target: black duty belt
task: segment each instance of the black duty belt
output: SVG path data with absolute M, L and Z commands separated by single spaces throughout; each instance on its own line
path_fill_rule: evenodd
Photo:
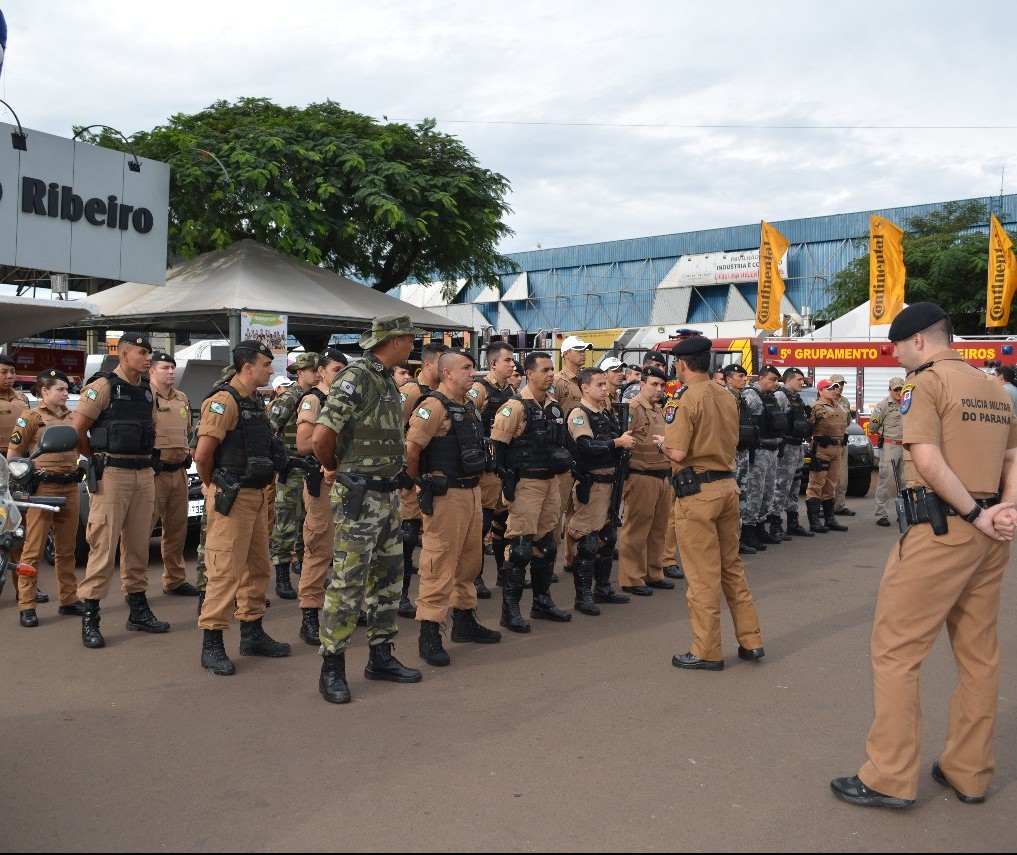
M 551 480 L 557 476 L 549 470 L 523 469 L 518 470 L 518 479 Z
M 613 473 L 609 474 L 587 473 L 586 477 L 588 477 L 591 483 L 604 484 L 613 484 L 616 480 L 616 475 Z
M 366 476 L 360 476 L 366 479 L 365 489 L 378 492 L 390 492 L 396 489 L 399 485 L 399 477 L 387 478 L 374 478 Z
M 999 494 L 985 499 L 975 499 L 976 504 L 983 509 L 989 508 L 999 503 Z M 951 506 L 941 500 L 940 501 L 947 516 L 960 516 L 960 514 Z M 938 498 L 935 493 L 929 493 L 928 496 Z
M 169 464 L 162 463 L 161 472 L 174 472 L 189 466 L 191 461 L 189 457 L 177 463 Z
M 39 472 L 40 481 L 44 483 L 63 484 L 70 484 L 82 481 L 82 473 L 78 471 L 70 473 L 62 474 L 58 474 L 43 472 Z
M 844 444 L 843 440 L 833 438 L 822 435 L 816 435 L 814 438 L 818 445 L 825 447 L 828 446 L 839 446 Z
M 632 474 L 643 475 L 657 478 L 662 480 L 667 478 L 670 475 L 671 469 L 652 470 L 630 469 L 628 473 Z
M 479 486 L 480 480 L 479 476 L 475 476 L 471 477 L 461 478 L 448 477 L 447 479 L 449 487 L 468 489 L 471 489 Z
M 721 480 L 733 478 L 735 473 L 731 471 L 706 471 L 701 473 L 695 473 L 696 478 L 700 484 L 708 483 Z
M 153 467 L 153 460 L 149 457 L 145 458 L 137 457 L 112 457 L 107 455 L 104 460 L 105 467 L 121 468 L 135 470 L 140 470 Z

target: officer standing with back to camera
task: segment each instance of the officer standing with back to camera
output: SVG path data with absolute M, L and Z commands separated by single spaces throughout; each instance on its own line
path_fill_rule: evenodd
M 557 548 L 554 531 L 560 517 L 560 496 L 556 476 L 570 470 L 574 461 L 566 447 L 566 429 L 563 410 L 550 392 L 554 379 L 554 368 L 550 354 L 535 350 L 525 357 L 523 365 L 527 381 L 519 396 L 509 400 L 495 415 L 491 436 L 494 448 L 496 472 L 502 480 L 504 498 L 509 506 L 506 536 L 508 543 L 508 561 L 504 569 L 501 625 L 514 632 L 528 633 L 532 626 L 522 618 L 519 607 L 526 570 L 529 564 L 532 582 L 533 600 L 530 618 L 560 622 L 570 622 L 572 614 L 558 608 L 549 594 Z
M 834 510 L 837 479 L 841 470 L 840 459 L 845 450 L 845 434 L 849 417 L 838 402 L 840 385 L 828 379 L 823 379 L 816 385 L 820 398 L 812 405 L 810 417 L 813 427 L 813 436 L 810 454 L 811 468 L 806 496 L 806 506 L 811 532 L 824 533 L 830 531 L 847 531 L 847 527 L 837 521 Z
M 412 561 L 414 551 L 419 544 L 423 522 L 416 491 L 413 484 L 400 486 L 400 509 L 403 563 L 402 589 L 397 614 L 402 617 L 415 618 L 415 607 L 408 597 L 413 575 L 417 570 Z M 398 388 L 404 427 L 408 429 L 409 419 L 423 395 L 440 384 L 437 366 L 440 356 L 450 348 L 441 341 L 430 341 L 421 348 L 421 367 L 417 378 L 410 380 Z
M 815 537 L 814 533 L 802 526 L 799 517 L 799 501 L 801 474 L 805 454 L 803 442 L 812 436 L 812 427 L 809 417 L 809 409 L 800 394 L 806 379 L 802 371 L 796 368 L 787 368 L 782 376 L 782 384 L 774 394 L 786 419 L 785 433 L 778 451 L 774 495 L 769 514 L 770 535 L 791 541 L 792 536 Z M 787 521 L 786 531 L 781 524 L 781 517 L 785 513 Z
M 785 433 L 786 419 L 775 396 L 780 374 L 773 366 L 763 366 L 759 371 L 756 381 L 743 390 L 741 397 L 758 424 L 760 440 L 750 462 L 746 478 L 746 492 L 742 506 L 742 535 L 744 540 L 748 529 L 750 538 L 761 544 L 781 544 L 782 538 L 771 534 L 766 528 L 767 517 L 773 501 L 778 453 Z M 756 548 L 756 543 L 749 542 L 751 547 Z
M 1017 517 L 1012 504 L 1017 495 L 1017 426 L 1008 397 L 997 381 L 967 363 L 951 348 L 952 328 L 945 310 L 933 303 L 919 301 L 900 311 L 887 332 L 897 359 L 909 373 L 902 395 L 905 488 L 898 499 L 907 529 L 890 551 L 878 592 L 870 646 L 875 714 L 866 742 L 867 759 L 856 775 L 832 779 L 831 790 L 851 804 L 902 809 L 912 807 L 918 793 L 922 745 L 920 668 L 946 624 L 959 682 L 951 700 L 944 748 L 931 766 L 931 778 L 966 804 L 982 803 L 995 770 L 993 743 L 998 704 L 1000 654 L 997 630 L 1001 588 Z
M 877 525 L 887 527 L 891 525 L 889 517 L 896 488 L 894 466 L 900 467 L 903 454 L 903 417 L 900 410 L 900 405 L 904 379 L 900 377 L 890 379 L 888 396 L 881 401 L 873 410 L 868 425 L 868 434 L 878 437 L 879 457 L 879 474 L 875 494 L 875 511 Z M 896 518 L 895 507 L 893 513 Z
M 693 641 L 688 652 L 672 657 L 672 664 L 681 669 L 719 671 L 724 668 L 720 621 L 720 597 L 726 598 L 738 642 L 738 657 L 753 662 L 764 656 L 758 616 L 739 555 L 739 517 L 738 488 L 731 468 L 738 439 L 738 405 L 727 391 L 712 381 L 709 374 L 711 339 L 699 336 L 680 341 L 673 347 L 679 377 L 687 387 L 673 421 L 667 425 L 664 436 L 655 436 L 661 450 L 672 461 L 672 483 L 676 494 L 675 519 L 682 562 L 688 584 L 687 599 Z
M 161 554 L 163 562 L 163 592 L 170 595 L 196 597 L 199 591 L 186 579 L 186 568 L 183 555 L 187 535 L 188 515 L 188 469 L 192 461 L 190 450 L 191 414 L 189 401 L 184 393 L 174 387 L 176 363 L 172 354 L 157 351 L 153 354 L 149 377 L 155 400 L 155 415 L 154 504 L 152 529 L 161 518 Z
M 467 394 L 481 414 L 486 440 L 489 441 L 495 415 L 516 392 L 508 382 L 514 370 L 514 348 L 506 342 L 500 341 L 489 345 L 486 352 L 488 372 L 483 378 L 475 382 Z M 490 534 L 497 571 L 498 585 L 503 584 L 503 568 L 506 561 L 506 544 L 505 535 L 508 513 L 508 507 L 503 498 L 501 480 L 495 472 L 492 461 L 490 471 L 480 474 L 483 514 L 483 541 Z M 490 596 L 489 590 L 484 597 L 481 590 L 487 588 L 480 573 L 477 578 L 478 595 L 485 599 Z
M 411 417 L 406 438 L 406 471 L 414 480 L 423 517 L 423 544 L 421 552 L 416 617 L 420 623 L 419 654 L 430 665 L 440 667 L 450 665 L 450 658 L 442 643 L 440 631 L 450 605 L 453 611 L 452 641 L 459 643 L 493 644 L 501 640 L 501 633 L 486 628 L 476 621 L 477 591 L 474 581 L 483 558 L 482 545 L 483 520 L 480 475 L 487 470 L 488 457 L 481 417 L 468 395 L 473 385 L 474 363 L 472 357 L 463 351 L 449 350 L 438 359 L 439 386 L 425 394 Z
M 147 575 L 154 503 L 153 451 L 155 443 L 154 400 L 147 374 L 151 364 L 152 346 L 142 335 L 123 336 L 118 343 L 119 366 L 112 372 L 97 372 L 83 389 L 72 420 L 79 436 L 79 453 L 89 458 L 88 483 L 90 502 L 86 536 L 89 547 L 87 566 L 77 594 L 88 609 L 82 617 L 82 644 L 89 648 L 103 648 L 106 643 L 99 629 L 101 600 L 106 596 L 113 574 L 119 544 L 121 548 L 120 574 L 130 610 L 125 626 L 128 630 L 162 634 L 170 629 L 170 624 L 156 619 L 146 599 Z
M 346 677 L 345 650 L 357 624 L 361 602 L 371 602 L 368 630 L 370 651 L 365 678 L 413 684 L 422 680 L 420 671 L 403 666 L 392 654 L 392 644 L 398 632 L 397 614 L 402 568 L 399 485 L 404 466 L 404 425 L 399 392 L 393 380 L 393 367 L 408 360 L 415 336 L 422 334 L 405 315 L 390 314 L 376 318 L 359 340 L 366 357 L 337 374 L 312 436 L 313 453 L 327 471 L 338 471 L 331 495 L 336 526 L 333 569 L 328 579 L 320 633 L 323 657 L 318 689 L 327 702 L 341 704 L 352 701 Z
M 848 471 L 849 455 L 845 445 L 840 460 L 840 466 L 835 493 L 834 502 L 835 514 L 841 516 L 854 516 L 855 512 L 846 506 L 846 492 L 848 484 Z M 834 374 L 829 378 L 831 382 L 837 385 L 836 401 L 844 413 L 848 424 L 852 421 L 851 402 L 844 394 L 846 383 L 844 375 Z
M 291 561 L 295 567 L 302 564 L 304 548 L 302 534 L 305 511 L 303 501 L 304 480 L 307 473 L 305 461 L 296 450 L 296 429 L 299 402 L 318 383 L 317 353 L 305 352 L 299 354 L 292 364 L 297 380 L 272 402 L 269 408 L 269 423 L 275 436 L 283 441 L 289 462 L 286 471 L 279 475 L 274 502 L 274 525 L 270 542 L 271 557 L 276 573 L 276 594 L 283 599 L 296 599 L 297 593 L 292 587 L 290 577 Z
M 312 437 L 315 425 L 328 396 L 332 382 L 339 372 L 349 364 L 345 355 L 337 349 L 327 348 L 318 356 L 317 367 L 319 382 L 306 393 L 299 401 L 296 434 L 296 450 L 310 465 L 303 488 L 303 502 L 305 513 L 303 528 L 303 561 L 298 586 L 298 602 L 302 616 L 299 636 L 307 644 L 320 646 L 320 612 L 324 604 L 325 579 L 331 566 L 334 546 L 335 522 L 332 515 L 330 495 L 336 472 L 326 470 L 313 455 Z
M 236 374 L 227 385 L 215 387 L 202 402 L 194 461 L 205 490 L 208 519 L 205 552 L 207 582 L 197 626 L 204 631 L 200 664 L 213 674 L 227 677 L 236 671 L 224 648 L 223 631 L 229 627 L 232 615 L 240 621 L 240 656 L 288 657 L 290 645 L 273 640 L 262 627 L 271 568 L 269 549 L 270 484 L 285 464 L 285 452 L 273 435 L 256 390 L 271 378 L 273 353 L 266 345 L 254 340 L 243 340 L 231 351 Z

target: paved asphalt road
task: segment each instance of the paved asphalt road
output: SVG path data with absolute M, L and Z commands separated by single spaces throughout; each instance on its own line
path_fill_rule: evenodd
M 1001 626 L 1003 661 L 997 746 L 998 772 L 983 806 L 965 806 L 927 775 L 942 743 L 955 670 L 944 636 L 923 668 L 924 770 L 916 809 L 906 812 L 857 808 L 837 800 L 827 788 L 830 778 L 857 772 L 872 712 L 867 649 L 875 592 L 895 531 L 874 526 L 871 498 L 851 500 L 850 531 L 796 540 L 747 559 L 748 576 L 761 616 L 767 658 L 758 664 L 739 661 L 728 615 L 724 613 L 725 672 L 679 672 L 669 660 L 690 645 L 683 589 L 606 608 L 598 619 L 576 613 L 571 624 L 534 623 L 533 633 L 486 647 L 447 643 L 454 663 L 446 669 L 424 668 L 424 682 L 409 686 L 365 681 L 366 640 L 360 629 L 347 656 L 354 703 L 328 706 L 317 693 L 318 651 L 299 642 L 297 605 L 273 597 L 265 625 L 274 636 L 294 644 L 292 658 L 273 660 L 236 657 L 238 630 L 226 635 L 239 672 L 232 678 L 214 678 L 201 668 L 193 600 L 161 595 L 153 548 L 153 610 L 174 627 L 164 636 L 125 632 L 126 604 L 117 596 L 103 603 L 104 650 L 82 648 L 79 619 L 57 616 L 55 602 L 40 607 L 40 628 L 21 629 L 9 587 L 0 601 L 0 679 L 2 851 L 686 851 L 1013 852 L 1017 797 L 1017 599 L 1012 578 L 1005 587 Z M 403 619 L 397 655 L 417 667 L 416 625 Z M 481 601 L 480 620 L 497 627 L 498 599 Z M 559 605 L 571 606 L 571 576 L 552 588 Z M 52 571 L 46 568 L 41 586 L 53 593 Z

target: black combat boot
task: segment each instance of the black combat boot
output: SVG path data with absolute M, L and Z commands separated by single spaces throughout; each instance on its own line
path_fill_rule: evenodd
M 87 599 L 83 601 L 86 607 L 86 611 L 82 616 L 82 644 L 88 648 L 101 648 L 105 646 L 105 641 L 99 629 L 100 619 L 100 601 L 96 599 Z
M 201 655 L 201 665 L 213 674 L 219 676 L 227 676 L 235 674 L 235 666 L 226 653 L 224 646 L 222 630 L 215 630 L 205 629 L 203 633 L 203 639 Z
M 756 540 L 763 544 L 777 545 L 783 541 L 779 538 L 774 536 L 767 530 L 765 521 L 760 521 L 755 524 L 754 529 Z
M 276 565 L 276 593 L 282 599 L 291 600 L 297 598 L 297 593 L 293 588 L 290 581 L 289 561 L 285 563 Z
M 301 608 L 302 620 L 299 632 L 299 636 L 307 645 L 320 645 L 320 633 L 319 610 L 315 608 Z
M 475 578 L 474 583 L 476 590 L 476 596 L 480 599 L 490 599 L 492 595 L 491 591 L 486 585 L 482 573 Z
M 289 644 L 275 641 L 264 631 L 261 617 L 253 621 L 241 621 L 240 626 L 241 630 L 240 655 L 245 656 L 257 655 L 273 658 L 289 656 L 292 650 Z
M 458 609 L 453 608 L 453 624 L 451 638 L 453 642 L 462 643 L 467 643 L 471 642 L 483 644 L 492 644 L 501 641 L 501 633 L 487 628 L 477 622 L 474 610 Z
M 430 665 L 437 667 L 442 667 L 450 665 L 450 658 L 443 646 L 440 631 L 440 626 L 437 622 L 429 621 L 421 621 L 418 647 L 420 656 Z
M 818 533 L 827 533 L 829 530 L 823 523 L 821 516 L 821 500 L 817 498 L 807 499 L 805 504 L 811 532 Z
M 757 549 L 753 548 L 749 546 L 745 543 L 744 536 L 740 536 L 739 543 L 739 555 L 752 555 L 757 554 Z
M 411 572 L 404 571 L 402 589 L 397 612 L 399 616 L 414 619 L 416 615 L 416 607 L 409 598 L 409 589 L 411 584 L 413 567 L 410 567 Z
M 364 672 L 366 678 L 372 680 L 381 680 L 402 683 L 416 683 L 421 681 L 422 675 L 419 670 L 406 667 L 392 655 L 392 644 L 388 642 L 377 644 L 369 647 L 369 660 Z
M 780 515 L 768 515 L 767 520 L 769 523 L 769 532 L 772 536 L 777 538 L 782 541 L 790 541 L 794 538 L 784 530 Z
M 596 616 L 601 613 L 593 598 L 592 590 L 594 567 L 594 561 L 576 558 L 572 565 L 572 571 L 576 596 L 574 606 L 577 610 L 587 615 Z
M 786 531 L 790 535 L 801 537 L 815 537 L 814 533 L 803 527 L 800 523 L 797 511 L 786 511 L 787 523 Z
M 631 599 L 629 596 L 616 593 L 610 583 L 612 560 L 610 556 L 597 556 L 594 561 L 594 575 L 593 596 L 595 603 L 624 604 L 630 603 Z
M 567 622 L 571 620 L 571 613 L 558 608 L 550 594 L 550 586 L 552 582 L 552 575 L 553 559 L 535 557 L 531 560 L 530 569 L 532 582 L 533 600 L 530 615 L 530 619 L 540 619 L 558 622 Z
M 766 550 L 767 546 L 759 541 L 757 533 L 754 525 L 741 525 L 741 542 L 746 546 L 758 552 Z
M 343 704 L 351 702 L 351 694 L 346 680 L 344 652 L 330 654 L 324 654 L 319 681 L 319 691 L 326 701 L 337 704 Z
M 832 531 L 847 531 L 848 527 L 843 525 L 837 520 L 834 509 L 835 499 L 830 499 L 822 501 L 822 507 L 824 514 L 826 528 Z
M 520 602 L 523 590 L 524 567 L 519 567 L 511 563 L 506 563 L 503 568 L 504 585 L 502 595 L 502 611 L 500 625 L 514 632 L 521 633 L 528 633 L 531 629 L 530 624 L 521 616 L 520 607 Z
M 129 615 L 126 622 L 126 629 L 130 631 L 142 631 L 152 633 L 164 633 L 170 629 L 170 623 L 156 619 L 148 604 L 145 592 L 139 592 L 126 595 L 129 608 Z
M 290 572 L 297 575 L 301 575 L 302 565 L 302 559 L 297 559 L 291 563 L 290 568 Z

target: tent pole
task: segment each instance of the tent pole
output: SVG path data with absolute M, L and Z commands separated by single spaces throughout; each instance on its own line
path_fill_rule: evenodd
M 241 318 L 239 312 L 231 312 L 228 314 L 229 330 L 229 338 L 231 350 L 237 346 L 241 340 Z

